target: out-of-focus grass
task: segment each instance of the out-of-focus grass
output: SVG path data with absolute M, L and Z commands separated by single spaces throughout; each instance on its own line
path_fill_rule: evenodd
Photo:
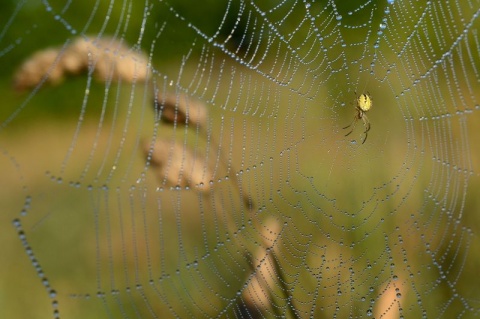
M 212 133 L 231 153 L 232 166 L 241 171 L 241 181 L 261 209 L 252 213 L 241 209 L 238 195 L 219 172 L 214 195 L 198 195 L 194 191 L 156 190 L 159 185 L 151 171 L 144 171 L 144 160 L 137 145 L 138 139 L 153 136 L 153 110 L 142 102 L 144 86 L 138 86 L 129 116 L 130 84 L 123 85 L 116 107 L 116 89 L 109 94 L 106 119 L 99 123 L 104 87 L 97 83 L 89 87 L 89 103 L 78 136 L 74 139 L 87 81 L 85 77 L 67 79 L 61 87 L 42 87 L 24 106 L 27 96 L 12 93 L 9 73 L 1 78 L 2 119 L 25 107 L 0 135 L 2 178 L 1 206 L 6 213 L 1 215 L 1 241 L 8 244 L 0 268 L 5 317 L 51 317 L 50 302 L 10 222 L 19 215 L 27 196 L 31 196 L 31 206 L 22 221 L 28 239 L 53 288 L 57 290 L 61 315 L 70 318 L 105 317 L 105 309 L 96 293 L 102 289 L 114 318 L 122 314 L 116 300 L 133 316 L 131 303 L 144 307 L 138 312 L 149 313 L 140 292 L 144 293 L 156 313 L 167 313 L 169 305 L 184 316 L 200 313 L 199 308 L 212 315 L 233 299 L 250 272 L 244 253 L 255 254 L 264 220 L 274 217 L 285 227 L 276 247 L 281 267 L 290 286 L 296 288 L 292 294 L 297 308 L 306 312 L 311 301 L 318 305 L 316 314 L 331 317 L 332 313 L 348 314 L 349 309 L 335 310 L 337 304 L 352 303 L 355 315 L 365 315 L 371 298 L 375 300 L 395 273 L 403 283 L 405 308 L 420 316 L 415 291 L 420 291 L 428 314 L 451 297 L 449 287 L 434 284 L 439 277 L 425 244 L 434 246 L 442 266 L 451 268 L 452 277 L 462 272 L 454 287 L 468 296 L 475 296 L 478 264 L 479 203 L 475 191 L 479 186 L 479 143 L 475 128 L 479 121 L 477 113 L 467 115 L 469 147 L 464 154 L 452 153 L 472 160 L 473 173 L 468 182 L 468 192 L 463 187 L 463 174 L 452 170 L 450 182 L 445 178 L 447 170 L 433 158 L 440 146 L 428 140 L 440 138 L 442 131 L 432 134 L 433 119 L 423 123 L 405 120 L 400 110 L 408 108 L 393 97 L 391 88 L 385 89 L 373 81 L 367 88 L 374 98 L 374 106 L 368 115 L 373 127 L 363 147 L 350 141 L 361 140 L 363 129 L 361 123 L 347 139 L 342 129 L 353 117 L 354 88 L 340 87 L 335 83 L 320 90 L 316 99 L 307 101 L 255 74 L 247 80 L 251 92 L 265 84 L 283 102 L 260 100 L 260 93 L 250 100 L 244 99 L 236 111 L 232 111 L 233 99 L 240 90 L 238 86 L 230 88 L 230 104 L 209 105 Z M 458 257 L 453 250 L 442 256 L 451 239 L 455 244 L 462 232 L 455 229 L 437 204 L 427 198 L 426 189 L 449 196 L 452 211 L 458 215 L 462 194 L 467 194 L 459 227 L 468 226 L 475 235 L 461 243 Z M 184 46 L 166 49 L 160 43 L 154 55 L 161 71 L 173 80 L 178 73 Z M 161 126 L 159 134 L 205 149 L 208 140 L 184 129 Z M 443 140 L 442 145 L 461 140 L 462 132 L 455 117 L 451 140 Z M 198 65 L 193 65 L 182 77 L 186 84 L 192 78 Z M 276 303 L 283 305 L 284 292 L 275 287 Z M 170 56 L 175 63 L 161 63 L 159 56 Z M 455 303 L 449 310 L 452 314 L 466 306 Z M 220 90 L 216 101 L 226 101 L 225 90 Z M 70 144 L 73 148 L 62 175 L 61 169 L 69 152 Z M 205 88 L 207 98 L 216 87 L 211 84 Z M 185 48 L 192 43 L 193 37 L 187 33 Z M 469 255 L 465 264 L 460 260 L 467 248 Z M 166 32 L 171 37 L 184 38 L 175 32 Z M 320 291 L 318 300 L 310 293 L 316 289 Z M 19 54 L 9 66 L 19 65 Z M 169 20 L 167 27 L 175 27 L 175 20 Z M 157 291 L 148 287 L 151 278 Z M 357 296 L 365 296 L 367 301 L 359 301 Z M 68 294 L 83 294 L 74 298 Z
M 2 159 L 4 184 L 9 186 L 2 193 L 1 201 L 6 213 L 1 223 L 6 226 L 18 215 L 26 196 L 32 196 L 32 205 L 23 221 L 27 237 L 52 285 L 59 292 L 60 310 L 70 318 L 89 316 L 101 317 L 105 310 L 96 296 L 97 289 L 117 288 L 120 294 L 105 291 L 112 313 L 118 313 L 113 301 L 116 297 L 126 306 L 131 298 L 138 305 L 143 303 L 141 295 L 127 292 L 139 283 L 157 313 L 167 312 L 165 300 L 186 317 L 195 312 L 190 298 L 199 301 L 201 297 L 217 291 L 232 299 L 249 270 L 242 255 L 253 248 L 258 226 L 248 224 L 248 218 L 260 223 L 267 215 L 287 224 L 278 245 L 279 261 L 286 278 L 297 278 L 295 285 L 314 290 L 317 286 L 326 299 L 313 301 L 311 295 L 298 291 L 293 294 L 298 308 L 306 312 L 300 301 L 317 302 L 319 313 L 335 313 L 334 302 L 350 302 L 361 294 L 373 299 L 392 273 L 397 274 L 405 287 L 405 303 L 415 303 L 412 285 L 423 291 L 437 276 L 425 268 L 432 263 L 421 242 L 425 241 L 441 250 L 441 240 L 449 240 L 448 230 L 434 206 L 426 206 L 424 217 L 419 216 L 433 167 L 429 155 L 404 155 L 413 150 L 404 145 L 404 122 L 382 121 L 383 108 L 393 107 L 382 93 L 371 92 L 378 103 L 369 115 L 372 127 L 367 143 L 362 146 L 349 143 L 340 127 L 351 119 L 353 108 L 349 105 L 339 113 L 343 117 L 330 121 L 315 115 L 304 121 L 284 121 L 253 117 L 244 123 L 240 114 L 228 113 L 229 117 L 243 123 L 225 133 L 227 138 L 232 131 L 234 145 L 244 145 L 245 151 L 234 147 L 232 158 L 233 166 L 244 170 L 243 179 L 263 212 L 252 215 L 231 207 L 232 188 L 215 183 L 215 196 L 199 198 L 193 191 L 156 191 L 158 184 L 149 170 L 145 181 L 141 179 L 144 162 L 137 144 L 138 138 L 153 136 L 153 110 L 139 107 L 127 116 L 129 91 L 125 89 L 117 118 L 113 120 L 111 107 L 99 133 L 97 110 L 88 109 L 90 114 L 81 127 L 60 184 L 56 179 L 65 159 L 77 125 L 76 117 L 61 121 L 42 119 L 35 121 L 20 117 L 16 121 L 30 123 L 1 137 L 1 146 L 8 152 Z M 5 313 L 50 317 L 49 301 L 12 227 L 5 226 L 2 241 L 10 243 L 2 273 L 8 273 L 1 291 L 9 291 Z M 299 131 L 273 140 L 267 131 L 258 127 L 276 126 L 278 131 L 290 134 L 289 127 L 293 122 L 296 130 L 308 129 L 307 139 L 302 141 Z M 467 193 L 464 215 L 466 220 L 477 221 L 478 201 Z M 468 293 L 474 266 L 470 262 L 462 266 L 463 278 L 455 285 Z M 219 298 L 209 298 L 208 303 L 196 305 L 212 312 L 225 306 Z M 219 129 L 220 108 L 210 107 L 213 130 Z M 172 135 L 171 128 L 162 127 L 160 133 L 183 139 L 183 131 Z M 430 297 L 442 304 L 446 299 L 439 290 Z M 278 119 L 288 118 L 287 106 L 277 110 Z M 91 299 L 68 297 L 68 294 L 92 294 Z M 146 288 L 152 278 L 160 294 Z M 359 315 L 369 306 L 355 301 Z M 260 147 L 260 158 L 251 156 L 249 150 Z M 112 165 L 121 144 L 120 159 L 113 171 Z M 127 135 L 123 134 L 123 125 L 128 117 L 130 124 Z M 472 158 L 478 159 L 477 148 L 471 146 Z M 470 252 L 475 255 L 476 240 L 472 240 Z M 353 134 L 360 139 L 362 128 L 358 127 Z M 458 261 L 452 258 L 444 261 L 445 266 Z M 92 95 L 103 93 L 100 88 L 94 88 Z M 42 100 L 48 92 L 40 92 L 37 99 Z M 208 251 L 211 256 L 203 262 L 201 258 Z M 111 172 L 112 177 L 103 190 L 103 185 Z M 99 169 L 105 160 L 107 164 L 99 175 Z M 416 275 L 409 279 L 407 268 Z M 139 87 L 136 95 L 142 96 L 143 88 Z M 90 158 L 95 142 L 97 151 Z M 158 280 L 165 273 L 172 277 Z M 206 276 L 207 281 L 201 281 L 198 276 Z M 242 167 L 242 154 L 247 155 Z M 12 260 L 17 265 L 12 273 Z M 101 258 L 98 269 L 97 252 Z M 277 297 L 284 293 L 276 289 Z M 28 302 L 32 307 L 21 307 Z M 123 135 L 127 141 L 120 144 Z

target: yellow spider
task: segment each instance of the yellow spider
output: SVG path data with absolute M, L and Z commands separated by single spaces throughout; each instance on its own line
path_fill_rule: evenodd
M 345 136 L 350 135 L 353 131 L 358 120 L 361 119 L 363 120 L 365 128 L 364 135 L 365 133 L 365 137 L 363 140 L 362 145 L 366 141 L 368 134 L 369 129 L 370 131 L 370 124 L 368 119 L 365 113 L 371 109 L 373 102 L 371 95 L 367 92 L 366 94 L 364 93 L 357 97 L 357 93 L 355 91 L 356 99 L 356 113 L 352 123 L 342 129 L 346 129 L 352 126 L 352 128 Z

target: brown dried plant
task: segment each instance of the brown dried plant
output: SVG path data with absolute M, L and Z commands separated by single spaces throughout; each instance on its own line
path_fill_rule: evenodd
M 272 300 L 270 300 L 270 291 L 279 284 L 276 283 L 277 279 L 272 276 L 275 274 L 275 267 L 272 259 L 274 258 L 271 253 L 266 256 L 266 249 L 273 246 L 277 240 L 281 230 L 279 222 L 271 218 L 265 221 L 261 235 L 263 243 L 263 247 L 258 248 L 253 259 L 254 264 L 252 265 L 255 270 L 255 274 L 249 282 L 247 287 L 243 290 L 242 297 L 247 304 L 252 308 L 265 310 L 271 304 Z M 279 244 L 277 242 L 274 247 Z M 255 262 L 259 262 L 258 266 Z M 274 250 L 271 251 L 273 254 Z
M 93 38 L 90 40 L 86 37 L 78 37 L 69 45 L 62 49 L 62 47 L 55 47 L 35 52 L 32 56 L 28 57 L 15 73 L 13 82 L 14 88 L 18 91 L 23 91 L 37 86 L 43 81 L 52 85 L 58 85 L 68 75 L 76 75 L 89 72 L 90 68 L 96 78 L 102 81 L 106 81 L 109 79 L 127 81 L 125 82 L 144 81 L 149 77 L 148 66 L 148 58 L 143 52 L 139 52 L 132 50 L 122 42 L 109 37 L 101 38 Z
M 182 144 L 166 139 L 158 139 L 153 146 L 148 141 L 143 143 L 143 151 L 145 156 L 155 170 L 157 178 L 160 182 L 174 187 L 178 186 L 183 187 L 194 187 L 200 191 L 209 191 L 208 185 L 212 177 L 212 173 L 207 164 L 205 158 L 201 155 L 195 153 Z
M 169 124 L 192 125 L 202 127 L 206 126 L 207 116 L 207 110 L 205 104 L 192 99 L 187 95 L 183 94 L 157 94 L 157 97 L 154 102 L 154 107 L 162 121 Z
M 407 290 L 407 286 L 403 282 L 403 281 L 398 278 L 396 280 L 392 280 L 384 285 L 383 292 L 382 290 L 381 295 L 376 303 L 373 314 L 375 318 L 392 319 L 397 319 L 401 316 L 400 309 L 402 309 L 402 300 L 406 299 Z
M 28 88 L 34 87 L 40 83 L 44 77 L 48 74 L 48 77 L 44 80 L 55 86 L 56 85 L 61 82 L 64 73 L 61 66 L 59 64 L 59 53 L 57 49 L 50 48 L 45 50 L 36 52 L 23 63 L 14 76 L 14 88 L 18 91 L 22 91 Z
M 208 138 L 216 154 L 211 158 L 219 158 L 220 164 L 223 165 L 226 170 L 232 170 L 232 168 L 228 166 L 228 162 L 222 151 L 221 147 L 216 142 L 213 136 L 208 136 L 208 132 L 206 129 L 206 125 L 208 113 L 206 105 L 199 101 L 195 100 L 184 94 L 164 94 L 160 93 L 157 93 L 153 103 L 155 111 L 158 115 L 159 119 L 165 123 L 173 125 L 190 125 L 195 127 Z M 245 192 L 240 190 L 240 184 L 235 174 L 230 174 L 229 178 L 235 186 L 241 193 L 241 196 L 245 206 L 253 210 L 254 205 L 253 201 L 249 195 Z
M 247 311 L 249 316 L 258 317 L 262 317 L 267 311 L 272 312 L 279 317 L 283 316 L 275 305 L 274 291 L 279 290 L 285 293 L 284 300 L 290 300 L 288 293 L 287 281 L 284 277 L 282 269 L 278 263 L 276 254 L 280 254 L 277 248 L 280 244 L 280 238 L 282 227 L 278 220 L 270 218 L 265 221 L 261 234 L 263 245 L 257 249 L 252 261 L 252 268 L 255 272 L 253 276 L 249 278 L 248 284 L 242 293 L 242 299 Z M 292 318 L 297 318 L 297 314 L 293 300 L 291 300 L 289 309 Z

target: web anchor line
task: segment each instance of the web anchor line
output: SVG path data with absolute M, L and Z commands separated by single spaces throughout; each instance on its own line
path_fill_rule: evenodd
M 53 311 L 53 318 L 57 319 L 60 318 L 60 315 L 58 307 L 57 293 L 52 287 L 49 280 L 45 275 L 44 271 L 37 259 L 27 239 L 25 232 L 22 227 L 20 219 L 16 218 L 12 222 L 17 232 L 18 237 L 20 240 L 24 248 L 26 253 L 30 260 L 35 270 L 50 298 Z

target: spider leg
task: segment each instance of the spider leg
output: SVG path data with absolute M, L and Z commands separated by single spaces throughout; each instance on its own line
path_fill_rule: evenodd
M 362 119 L 364 123 L 365 128 L 364 135 L 365 133 L 365 137 L 362 143 L 363 144 L 364 144 L 368 136 L 368 131 L 370 130 L 371 126 L 366 115 L 364 114 L 363 113 Z
M 353 121 L 347 126 L 342 129 L 346 129 L 352 126 L 352 129 L 344 136 L 346 136 L 350 135 L 353 131 L 355 127 L 358 120 L 358 119 L 356 116 Z
M 364 132 L 365 136 L 362 142 L 362 144 L 364 144 L 368 136 L 367 132 Z
M 363 114 L 362 119 L 364 123 L 365 129 L 365 133 L 369 131 L 370 129 L 370 123 L 367 116 L 365 115 L 367 114 Z
M 347 126 L 342 128 L 345 129 L 349 127 L 354 123 L 356 119 L 355 119 Z

